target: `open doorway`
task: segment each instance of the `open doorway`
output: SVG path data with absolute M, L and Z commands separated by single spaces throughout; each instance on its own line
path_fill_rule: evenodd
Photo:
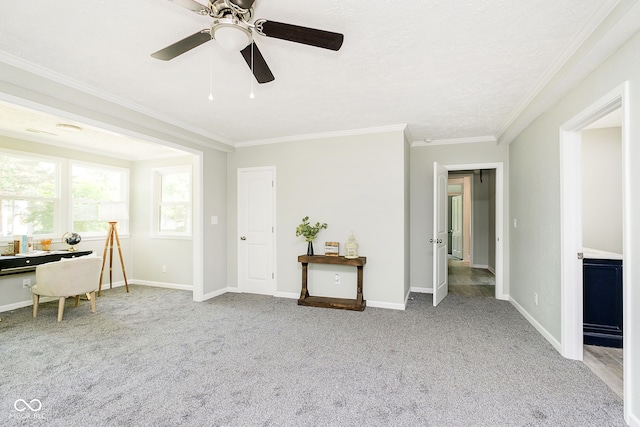
M 451 204 L 449 208 L 449 242 L 448 270 L 449 292 L 469 296 L 486 296 L 498 298 L 502 295 L 502 257 L 502 242 L 497 230 L 502 230 L 502 164 L 478 164 L 468 165 L 445 166 L 448 170 L 449 184 L 448 193 Z M 460 204 L 455 208 L 456 203 Z
M 496 297 L 496 291 L 496 204 L 496 169 L 486 168 L 484 169 L 450 170 L 448 182 L 449 209 L 448 213 L 449 219 L 448 281 L 450 293 L 466 296 Z
M 625 104 L 627 88 L 626 83 L 610 93 L 563 125 L 561 131 L 562 255 L 562 354 L 566 357 L 583 361 L 625 400 L 625 412 L 628 407 L 629 391 L 628 372 L 632 371 L 628 342 L 624 335 L 625 313 L 629 308 L 628 288 L 630 281 L 623 265 L 628 265 L 629 241 L 625 234 L 630 218 L 625 198 L 625 189 L 629 186 L 627 149 L 629 142 L 626 128 L 628 121 L 624 119 L 629 112 Z M 616 263 L 616 274 L 601 276 Z M 616 341 L 622 346 L 622 350 L 608 350 L 617 347 L 610 344 Z M 606 340 L 593 343 L 593 336 Z M 593 284 L 601 289 L 594 294 Z M 593 280 L 594 271 L 600 276 Z M 614 321 L 610 321 L 612 308 Z M 607 338 L 619 334 L 612 340 Z M 594 360 L 599 366 L 593 365 Z

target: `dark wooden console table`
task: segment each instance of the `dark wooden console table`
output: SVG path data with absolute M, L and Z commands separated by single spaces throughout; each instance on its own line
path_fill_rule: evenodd
M 297 260 L 302 264 L 302 288 L 300 297 L 298 301 L 298 305 L 352 310 L 359 311 L 363 311 L 366 306 L 366 302 L 363 298 L 363 267 L 366 263 L 366 257 L 352 258 L 346 258 L 342 256 L 333 256 L 315 255 L 311 256 L 305 255 L 300 255 Z M 356 299 L 334 298 L 330 297 L 310 296 L 307 285 L 308 263 L 329 264 L 344 265 L 357 267 L 357 292 Z

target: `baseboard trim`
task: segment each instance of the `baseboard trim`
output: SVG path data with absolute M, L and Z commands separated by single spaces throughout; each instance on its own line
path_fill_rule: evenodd
M 376 301 L 366 300 L 366 306 L 369 307 L 376 308 L 391 309 L 404 311 L 406 307 L 405 308 L 405 304 L 401 303 L 396 303 L 382 302 Z
M 277 291 L 274 295 L 274 297 L 284 298 L 291 299 L 298 299 L 300 298 L 300 294 L 298 293 L 278 292 Z
M 173 289 L 180 290 L 193 291 L 193 285 L 178 284 L 174 283 L 139 280 L 135 279 L 135 280 L 128 281 L 132 284 L 147 286 L 162 288 Z
M 489 270 L 489 266 L 485 264 L 473 264 L 469 266 L 473 268 L 484 269 Z
M 530 323 L 535 327 L 538 331 L 556 350 L 560 354 L 562 354 L 561 344 L 532 316 L 513 298 L 509 297 L 509 301 L 520 313 Z
M 494 268 L 490 266 L 488 266 L 487 269 L 490 272 L 495 276 L 496 272 L 495 273 L 495 268 Z
M 628 417 L 629 419 L 628 420 L 629 426 L 634 427 L 640 427 L 640 418 L 633 414 L 629 413 Z
M 411 292 L 420 293 L 425 293 L 432 294 L 433 292 L 433 288 L 419 287 L 411 287 L 410 290 Z
M 26 300 L 20 302 L 8 304 L 6 305 L 0 306 L 0 312 L 7 312 L 26 307 L 34 305 L 32 300 Z M 44 297 L 40 299 L 40 302 L 46 302 L 45 298 L 47 298 L 48 297 Z M 53 298 L 49 300 L 53 301 Z

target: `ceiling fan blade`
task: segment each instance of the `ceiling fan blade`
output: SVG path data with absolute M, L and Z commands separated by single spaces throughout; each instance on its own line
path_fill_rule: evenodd
M 266 36 L 309 45 L 336 51 L 340 49 L 344 38 L 343 34 L 283 23 L 261 19 L 256 21 L 256 26 L 261 34 Z
M 260 51 L 255 43 L 251 43 L 251 44 L 244 48 L 241 53 L 248 65 L 251 70 L 251 62 L 252 56 L 251 51 L 253 45 L 253 61 L 254 59 L 253 73 L 258 83 L 267 83 L 272 81 L 275 79 L 265 60 Z
M 234 4 L 240 8 L 245 9 L 250 9 L 252 6 L 255 0 L 229 0 L 230 2 Z
M 200 31 L 160 50 L 150 55 L 154 58 L 162 60 L 170 60 L 202 44 L 212 39 L 208 28 Z
M 208 7 L 201 4 L 193 0 L 169 0 L 172 2 L 182 7 L 202 15 L 208 15 L 210 10 Z

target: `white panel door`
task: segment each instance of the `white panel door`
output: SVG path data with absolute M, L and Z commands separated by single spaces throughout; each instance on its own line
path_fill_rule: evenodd
M 463 195 L 457 195 L 452 197 L 451 218 L 452 222 L 451 226 L 452 234 L 452 243 L 451 252 L 454 257 L 461 259 L 463 259 Z
M 434 162 L 434 197 L 433 204 L 434 208 L 433 223 L 433 237 L 431 240 L 433 247 L 433 305 L 436 306 L 448 295 L 447 244 L 448 233 L 447 220 L 448 176 L 448 171 L 436 162 Z
M 274 295 L 275 291 L 274 264 L 274 182 L 275 168 L 260 168 L 258 169 L 238 169 L 238 288 L 242 292 Z

